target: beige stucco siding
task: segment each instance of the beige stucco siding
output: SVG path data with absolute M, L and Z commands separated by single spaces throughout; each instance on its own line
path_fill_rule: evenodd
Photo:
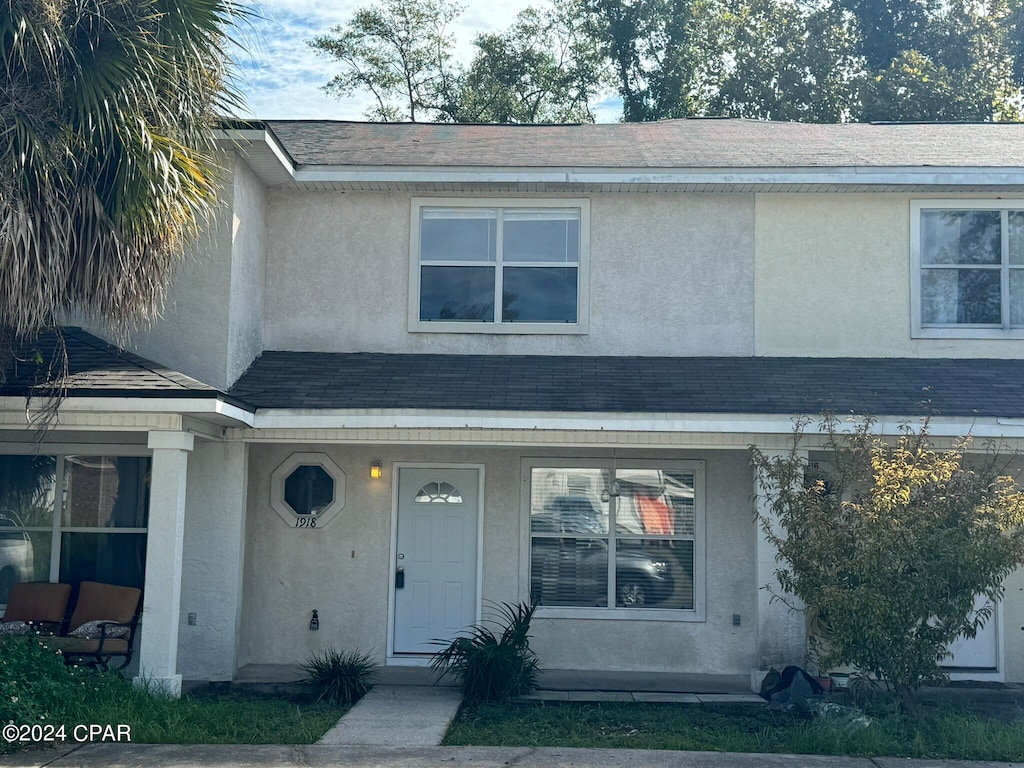
M 1024 342 L 1016 340 L 940 339 L 911 339 L 910 195 L 899 194 L 757 194 L 755 206 L 755 353 L 760 356 L 964 357 L 1018 357 L 1024 352 Z
M 275 190 L 269 196 L 267 289 L 264 346 L 268 349 L 331 351 L 624 355 L 748 355 L 753 353 L 753 197 L 749 195 L 616 194 L 591 195 L 590 310 L 588 335 L 515 335 L 410 333 L 408 329 L 411 193 L 298 192 Z
M 393 474 L 392 461 L 485 465 L 483 596 L 484 601 L 528 600 L 528 586 L 520 579 L 523 533 L 520 497 L 523 456 L 552 456 L 551 452 L 465 447 L 433 448 L 377 446 L 255 445 L 251 448 L 241 663 L 297 663 L 316 650 L 329 646 L 370 651 L 381 660 L 386 650 Z M 645 458 L 702 459 L 706 461 L 707 525 L 707 618 L 706 622 L 550 619 L 535 620 L 534 644 L 543 665 L 553 668 L 644 670 L 747 674 L 754 663 L 756 592 L 753 560 L 755 533 L 751 508 L 752 481 L 744 451 L 725 451 L 702 455 L 690 453 L 644 453 Z M 294 451 L 323 451 L 346 472 L 346 509 L 322 531 L 297 530 L 287 526 L 269 506 L 269 474 Z M 368 479 L 368 465 L 374 458 L 384 461 L 385 477 L 380 482 Z M 319 612 L 321 630 L 312 633 L 307 626 L 313 609 Z M 741 627 L 732 627 L 732 614 L 741 614 Z M 583 450 L 572 452 L 573 459 L 595 454 Z

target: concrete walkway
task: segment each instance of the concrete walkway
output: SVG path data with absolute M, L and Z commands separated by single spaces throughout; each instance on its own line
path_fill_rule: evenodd
M 361 746 L 269 746 L 235 745 L 197 746 L 92 744 L 82 747 L 62 757 L 16 756 L 0 757 L 0 766 L 12 768 L 146 768 L 277 768 L 292 766 L 311 768 L 522 768 L 1005 768 L 1021 763 L 922 760 L 902 758 L 858 758 L 821 756 L 608 749 L 497 747 L 442 747 L 392 748 Z
M 440 744 L 461 703 L 461 694 L 455 688 L 445 687 L 376 685 L 354 706 L 318 741 L 317 745 L 360 745 L 416 747 L 435 746 Z

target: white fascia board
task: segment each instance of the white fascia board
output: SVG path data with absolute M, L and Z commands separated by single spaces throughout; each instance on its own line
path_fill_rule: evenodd
M 194 416 L 215 415 L 236 421 L 238 426 L 252 427 L 254 415 L 249 411 L 216 398 L 134 397 L 66 397 L 59 402 L 59 412 L 104 413 L 167 413 L 188 414 Z M 6 396 L 0 398 L 0 410 L 24 413 L 26 406 L 26 398 Z M 34 402 L 44 403 L 44 398 L 33 398 Z
M 1024 185 L 1024 169 L 1011 167 L 995 168 L 976 167 L 968 168 L 907 167 L 789 168 L 632 169 L 624 168 L 461 168 L 313 166 L 296 169 L 293 179 L 297 183 L 355 183 L 362 182 L 406 184 L 425 183 L 546 183 L 596 185 L 603 184 L 702 185 L 833 185 L 986 186 L 999 187 Z
M 267 183 L 285 183 L 294 179 L 296 170 L 292 160 L 273 134 L 269 130 L 252 128 L 253 129 L 236 129 L 218 130 L 214 132 L 215 139 L 241 154 L 250 164 L 273 172 L 273 178 L 263 179 Z
M 486 429 L 602 431 L 790 434 L 794 429 L 794 420 L 800 415 L 675 413 L 586 413 L 475 411 L 391 409 L 346 410 L 314 409 L 267 409 L 257 411 L 253 425 L 254 429 L 384 429 L 399 428 L 422 429 Z M 968 419 L 935 417 L 930 420 L 929 433 L 937 437 L 955 437 L 971 433 L 977 438 L 1024 437 L 1024 420 L 1008 424 L 993 418 Z M 877 419 L 875 430 L 883 434 L 898 434 L 909 418 L 896 415 Z M 821 434 L 820 415 L 806 415 L 810 422 L 805 430 L 805 434 Z M 856 421 L 842 421 L 839 431 L 852 431 Z

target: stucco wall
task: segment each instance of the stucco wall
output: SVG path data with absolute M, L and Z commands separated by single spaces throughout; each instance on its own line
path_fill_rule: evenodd
M 197 440 L 188 461 L 178 652 L 178 670 L 186 680 L 232 680 L 235 672 L 236 644 L 241 598 L 241 568 L 243 560 L 247 480 L 247 448 L 245 444 Z M 196 624 L 189 626 L 187 620 L 189 613 L 196 613 Z
M 264 348 L 288 350 L 543 354 L 748 355 L 753 353 L 753 198 L 749 195 L 649 195 L 591 194 L 590 327 L 588 335 L 499 335 L 408 332 L 409 248 L 412 195 L 405 193 L 340 193 L 273 190 L 269 194 Z
M 900 194 L 758 194 L 756 198 L 755 275 L 755 353 L 760 356 L 971 357 L 1017 357 L 1023 348 L 1020 341 L 968 339 L 911 339 L 910 195 Z
M 256 176 L 241 159 L 236 159 L 233 192 L 231 278 L 227 344 L 226 381 L 230 386 L 262 351 L 265 274 L 266 189 Z
M 386 652 L 387 604 L 391 567 L 389 560 L 392 499 L 393 461 L 485 464 L 483 599 L 497 601 L 526 600 L 528 589 L 519 583 L 521 527 L 521 456 L 550 456 L 552 452 L 478 448 L 410 448 L 297 445 L 253 445 L 250 458 L 250 482 L 240 663 L 296 663 L 315 650 L 331 646 L 369 650 L 380 660 Z M 534 644 L 544 665 L 554 668 L 640 669 L 747 674 L 753 665 L 756 599 L 751 473 L 744 452 L 717 452 L 701 455 L 644 453 L 645 458 L 706 459 L 707 516 L 707 622 L 545 619 L 535 621 Z M 269 506 L 270 474 L 293 451 L 323 451 L 347 473 L 346 509 L 322 531 L 297 530 L 287 526 Z M 383 460 L 386 471 L 382 481 L 370 481 L 367 468 L 373 459 Z M 313 609 L 319 612 L 321 630 L 312 633 L 307 626 Z M 742 627 L 732 627 L 732 614 L 741 614 Z M 571 455 L 579 459 L 593 452 L 573 451 Z

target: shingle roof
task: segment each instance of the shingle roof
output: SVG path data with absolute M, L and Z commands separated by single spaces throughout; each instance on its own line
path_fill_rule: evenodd
M 221 394 L 217 389 L 179 372 L 168 369 L 156 363 L 112 345 L 80 329 L 71 327 L 62 329 L 67 356 L 68 369 L 66 375 L 58 376 L 44 387 L 39 383 L 46 381 L 48 370 L 59 371 L 62 366 L 57 334 L 49 333 L 19 349 L 12 363 L 5 372 L 5 380 L 0 387 L 0 395 L 25 395 L 51 388 L 62 388 L 67 396 L 110 396 L 215 397 Z
M 512 411 L 730 413 L 789 414 L 831 411 L 879 415 L 919 415 L 1024 417 L 1024 360 L 699 357 L 690 358 L 469 355 L 264 352 L 229 392 L 259 408 L 346 409 L 384 408 Z
M 817 124 L 705 118 L 639 123 L 567 125 L 485 125 L 274 120 L 264 121 L 297 165 L 370 166 L 565 168 L 697 168 L 978 167 L 1018 167 L 1024 164 L 1024 124 L 994 123 L 962 124 Z

